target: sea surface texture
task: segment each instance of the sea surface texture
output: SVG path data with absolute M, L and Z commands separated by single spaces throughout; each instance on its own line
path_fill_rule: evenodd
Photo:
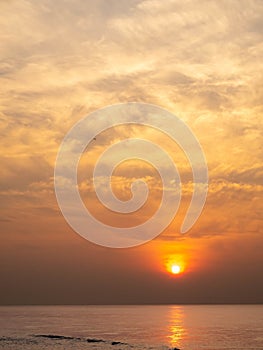
M 31 350 L 66 349 L 72 350 L 85 349 L 164 349 L 198 350 L 202 349 L 211 350 L 256 350 L 263 349 L 263 305 L 205 305 L 191 306 L 169 305 L 165 306 L 22 306 L 0 307 L 0 349 L 12 349 L 16 350 L 25 349 Z

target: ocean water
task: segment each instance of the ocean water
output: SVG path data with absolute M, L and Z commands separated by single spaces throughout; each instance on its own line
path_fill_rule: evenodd
M 135 349 L 141 345 L 156 348 L 162 345 L 172 348 L 176 347 L 183 350 L 205 349 L 210 350 L 240 350 L 244 349 L 255 350 L 263 349 L 263 305 L 162 305 L 158 306 L 22 306 L 0 307 L 0 349 L 34 349 L 34 346 L 44 344 L 44 349 L 56 349 L 59 343 L 62 349 L 83 349 L 81 341 L 87 338 L 98 339 L 109 341 L 118 341 L 134 345 Z M 35 337 L 39 335 L 59 335 L 69 337 L 65 339 Z M 98 348 L 104 349 L 103 342 Z

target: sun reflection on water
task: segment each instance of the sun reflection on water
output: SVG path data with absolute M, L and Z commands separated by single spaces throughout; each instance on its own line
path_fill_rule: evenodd
M 169 316 L 168 331 L 168 335 L 167 337 L 169 342 L 172 347 L 180 347 L 181 342 L 184 338 L 186 334 L 186 330 L 184 326 L 184 320 L 185 316 L 184 314 L 183 307 L 179 306 L 172 306 L 170 307 Z

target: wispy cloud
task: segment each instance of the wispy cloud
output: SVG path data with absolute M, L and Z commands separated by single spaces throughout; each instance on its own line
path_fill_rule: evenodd
M 91 111 L 109 104 L 130 101 L 141 101 L 158 104 L 173 112 L 186 121 L 200 140 L 206 154 L 210 171 L 210 185 L 206 217 L 201 216 L 201 224 L 194 229 L 193 234 L 212 232 L 212 227 L 217 226 L 215 231 L 224 232 L 229 225 L 229 230 L 258 230 L 260 225 L 258 213 L 261 203 L 259 199 L 262 183 L 262 102 L 263 98 L 262 81 L 262 28 L 261 21 L 263 10 L 262 1 L 187 1 L 131 0 L 120 2 L 115 0 L 94 2 L 45 0 L 40 3 L 29 0 L 0 2 L 0 21 L 1 25 L 0 46 L 1 57 L 0 68 L 0 119 L 1 133 L 0 146 L 3 157 L 1 163 L 2 195 L 6 202 L 5 213 L 10 212 L 19 192 L 33 197 L 40 195 L 41 189 L 35 184 L 45 184 L 52 191 L 52 175 L 57 149 L 64 135 L 75 122 Z M 183 190 L 188 202 L 191 192 L 191 172 L 185 158 L 165 140 L 163 144 L 173 152 L 183 175 Z M 138 131 L 123 128 L 102 136 L 93 147 L 93 155 L 100 152 L 112 137 L 116 141 L 123 137 L 136 135 Z M 129 180 L 131 173 L 129 169 L 123 170 L 122 177 L 124 182 Z M 149 132 L 144 135 L 158 139 Z M 160 185 L 153 182 L 151 187 L 156 188 Z M 143 175 L 144 167 L 137 170 Z M 55 206 L 54 193 L 51 205 Z M 32 198 L 32 210 L 36 204 Z M 239 226 L 236 221 L 243 222 Z

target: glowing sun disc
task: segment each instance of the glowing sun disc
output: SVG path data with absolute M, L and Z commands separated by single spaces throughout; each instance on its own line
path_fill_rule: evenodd
M 181 269 L 179 265 L 172 265 L 171 270 L 172 273 L 175 274 L 179 274 L 181 271 Z

